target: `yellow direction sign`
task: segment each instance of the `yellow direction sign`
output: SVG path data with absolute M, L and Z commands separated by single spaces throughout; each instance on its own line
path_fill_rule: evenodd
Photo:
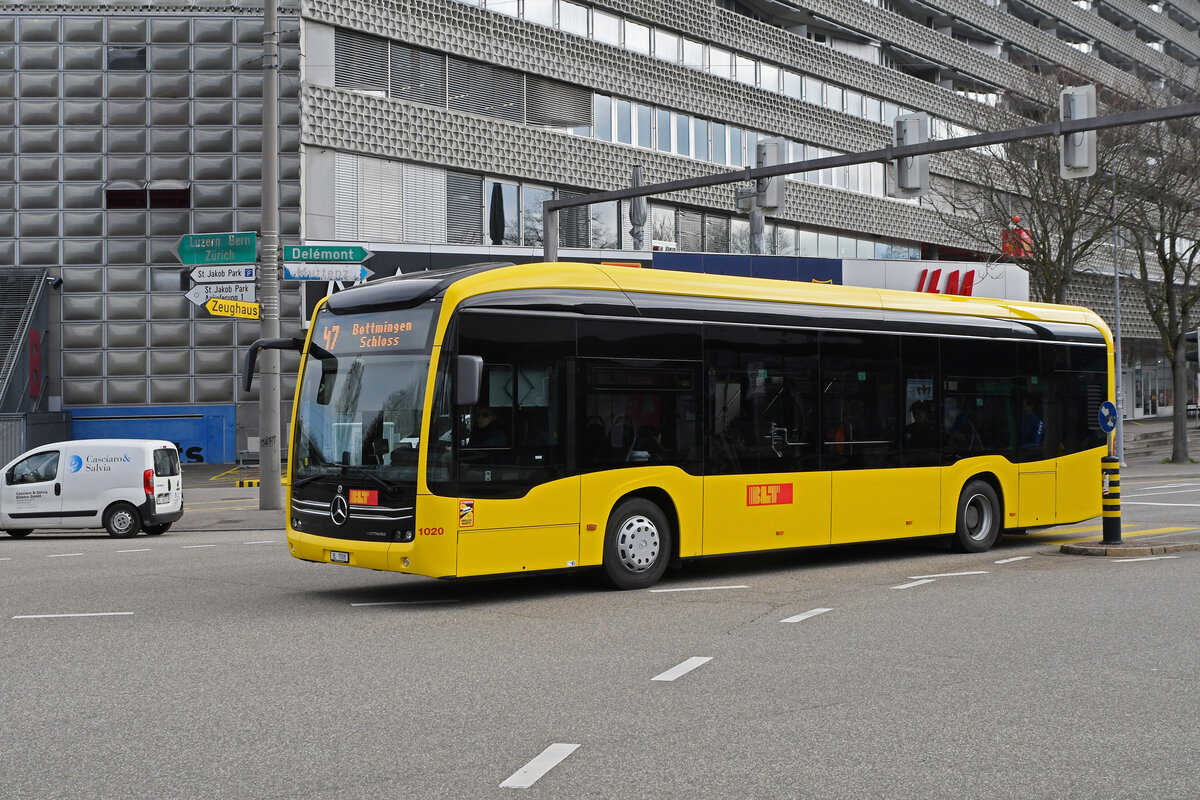
M 260 319 L 260 307 L 258 303 L 218 298 L 213 297 L 207 300 L 205 307 L 211 314 L 221 316 L 254 319 Z

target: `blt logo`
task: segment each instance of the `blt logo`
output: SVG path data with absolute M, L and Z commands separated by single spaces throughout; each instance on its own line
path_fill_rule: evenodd
M 927 293 L 966 296 L 972 296 L 975 278 L 975 270 L 962 271 L 956 270 L 948 272 L 944 286 L 941 283 L 942 269 L 923 269 L 920 274 L 916 291 Z
M 780 504 L 791 504 L 793 496 L 793 484 L 766 484 L 762 485 L 747 485 L 747 506 L 771 505 Z

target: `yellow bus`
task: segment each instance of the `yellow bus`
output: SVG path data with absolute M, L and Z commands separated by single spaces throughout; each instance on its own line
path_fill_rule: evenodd
M 1108 448 L 1096 412 L 1113 393 L 1111 333 L 1093 312 L 1074 307 L 578 263 L 484 264 L 373 281 L 327 297 L 316 306 L 306 339 L 259 340 L 248 351 L 244 378 L 248 387 L 259 348 L 302 350 L 290 435 L 286 537 L 295 558 L 443 578 L 521 574 L 599 567 L 617 588 L 648 588 L 673 564 L 700 557 L 913 537 L 946 536 L 957 551 L 984 552 L 1005 532 L 1088 519 L 1100 514 L 1100 460 Z

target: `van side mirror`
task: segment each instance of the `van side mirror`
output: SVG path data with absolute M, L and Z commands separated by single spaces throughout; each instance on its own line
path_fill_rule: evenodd
M 455 403 L 459 406 L 466 406 L 473 405 L 478 402 L 481 388 L 483 371 L 483 360 L 480 356 L 460 355 L 456 357 L 456 384 Z

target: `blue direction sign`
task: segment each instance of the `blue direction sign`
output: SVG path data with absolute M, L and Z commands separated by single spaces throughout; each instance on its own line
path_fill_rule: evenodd
M 1114 430 L 1116 426 L 1117 410 L 1113 402 L 1105 400 L 1099 407 L 1098 418 L 1099 425 L 1103 432 L 1110 433 Z
M 374 272 L 359 264 L 334 264 L 316 263 L 288 264 L 284 263 L 284 280 L 336 281 L 341 282 L 364 280 Z
M 253 232 L 245 233 L 229 232 L 208 234 L 189 234 L 182 236 L 176 248 L 176 254 L 182 264 L 192 265 L 252 264 L 256 262 L 257 250 L 257 234 Z
M 303 262 L 337 264 L 357 264 L 363 262 L 372 255 L 366 248 L 359 245 L 306 245 L 292 246 L 283 246 L 283 262 Z

